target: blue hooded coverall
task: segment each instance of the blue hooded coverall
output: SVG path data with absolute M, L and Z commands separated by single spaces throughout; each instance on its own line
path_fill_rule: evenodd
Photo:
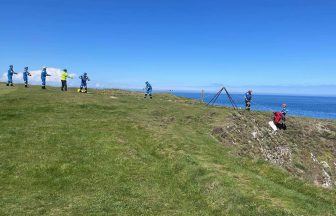
M 28 76 L 30 76 L 30 73 L 28 72 L 28 68 L 25 68 L 24 73 L 23 71 L 23 76 L 24 84 L 27 85 L 28 85 Z
M 251 95 L 248 91 L 245 95 L 245 100 L 251 102 L 252 98 L 252 93 Z
M 7 78 L 8 76 L 8 80 L 7 85 L 13 85 L 13 78 L 12 80 L 14 73 L 15 75 L 14 69 L 13 71 L 13 67 L 10 67 L 8 71 Z
M 45 87 L 46 83 L 46 78 L 48 75 L 46 69 L 43 69 L 41 73 L 42 87 Z
M 281 112 L 285 117 L 287 115 L 288 111 L 288 109 L 286 108 L 282 108 Z
M 152 87 L 149 82 L 146 82 L 146 84 L 145 91 L 146 89 L 145 98 L 146 98 L 148 94 L 152 99 Z
M 87 91 L 87 81 L 90 81 L 89 76 L 88 78 L 87 73 L 84 73 L 83 75 L 79 77 L 81 79 L 81 83 L 80 90 L 84 89 L 83 88 Z
M 245 100 L 246 108 L 245 109 L 249 111 L 251 106 L 252 96 L 251 92 L 247 92 L 245 95 Z

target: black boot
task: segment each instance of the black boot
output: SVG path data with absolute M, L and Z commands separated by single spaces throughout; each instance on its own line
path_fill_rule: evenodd
M 14 86 L 12 82 L 10 85 L 10 86 Z
M 144 98 L 147 98 L 147 94 L 145 94 Z
M 7 83 L 6 86 L 9 86 L 9 83 Z

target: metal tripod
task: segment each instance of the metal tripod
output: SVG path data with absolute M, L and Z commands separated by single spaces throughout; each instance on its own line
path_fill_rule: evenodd
M 219 97 L 222 93 L 224 90 L 231 104 L 234 109 L 238 109 L 238 108 L 236 104 L 231 96 L 225 87 L 222 87 L 215 95 L 210 101 L 207 105 L 207 106 L 211 105 L 213 106 L 215 104 Z

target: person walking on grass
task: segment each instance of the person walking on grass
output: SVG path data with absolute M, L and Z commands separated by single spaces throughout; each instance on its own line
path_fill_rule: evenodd
M 14 71 L 13 66 L 14 65 L 10 65 L 9 68 L 7 75 L 8 81 L 6 85 L 9 86 L 14 86 L 13 83 L 13 75 L 16 74 L 14 75 L 18 74 Z
M 251 109 L 252 94 L 252 90 L 248 90 L 250 91 L 246 92 L 245 97 L 245 105 L 246 105 L 245 109 L 248 111 L 252 110 Z
M 47 73 L 47 69 L 45 66 L 42 70 L 41 74 L 42 88 L 42 89 L 46 89 L 46 78 L 47 76 L 51 76 L 51 75 Z
M 147 98 L 147 95 L 151 96 L 150 97 L 151 100 L 152 98 L 152 88 L 151 84 L 147 81 L 145 83 L 146 85 L 145 90 L 145 94 L 144 98 Z
M 25 67 L 24 69 L 23 76 L 24 84 L 27 89 L 28 86 L 28 76 L 32 76 L 31 75 L 28 70 L 28 67 Z
M 90 81 L 89 77 L 88 77 L 86 72 L 78 78 L 82 79 L 81 80 L 81 84 L 79 92 L 83 92 L 83 87 L 84 89 L 84 93 L 87 93 L 87 81 Z
M 67 71 L 67 69 L 64 69 L 61 74 L 61 86 L 62 84 L 61 90 L 63 91 L 67 91 L 67 78 L 71 78 L 72 80 L 72 76 L 69 75 Z

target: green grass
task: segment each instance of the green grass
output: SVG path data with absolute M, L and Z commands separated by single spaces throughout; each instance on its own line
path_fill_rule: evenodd
M 233 110 L 222 108 L 208 108 L 198 103 L 168 95 L 155 95 L 153 100 L 144 100 L 141 94 L 115 90 L 107 91 L 95 91 L 91 94 L 80 94 L 72 90 L 65 93 L 53 87 L 43 91 L 36 87 L 25 89 L 21 86 L 10 89 L 0 86 L 0 215 L 187 215 L 336 215 L 336 191 L 322 189 L 293 177 L 283 170 L 259 160 L 233 156 L 230 147 L 226 147 L 210 134 L 215 122 L 224 121 Z

